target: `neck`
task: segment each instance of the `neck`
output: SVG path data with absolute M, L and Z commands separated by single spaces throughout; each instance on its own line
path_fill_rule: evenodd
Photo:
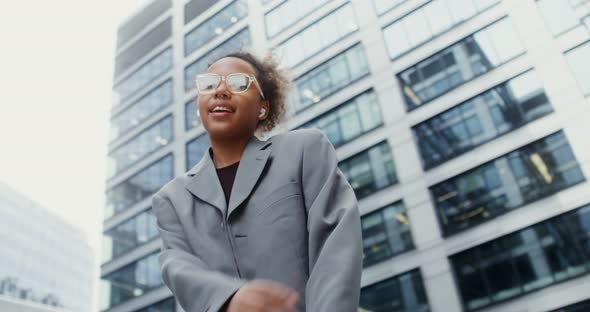
M 246 145 L 251 137 L 246 137 L 248 138 L 244 138 L 229 140 L 222 140 L 218 139 L 210 138 L 211 143 L 211 147 L 214 155 L 213 160 L 216 168 L 222 168 L 233 164 L 241 160 L 242 155 Z

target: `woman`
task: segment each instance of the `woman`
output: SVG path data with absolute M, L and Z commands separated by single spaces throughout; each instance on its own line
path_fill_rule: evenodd
M 357 310 L 362 262 L 362 248 L 359 212 L 354 192 L 337 166 L 337 159 L 333 147 L 319 130 L 297 130 L 275 136 L 263 142 L 254 135 L 257 130 L 271 131 L 285 111 L 286 80 L 270 57 L 262 62 L 247 52 L 227 54 L 209 66 L 207 73 L 197 76 L 199 114 L 212 146 L 199 163 L 184 175 L 176 178 L 161 189 L 153 198 L 153 209 L 156 215 L 163 245 L 160 260 L 162 278 L 186 312 L 214 311 L 243 312 L 279 311 L 342 312 Z

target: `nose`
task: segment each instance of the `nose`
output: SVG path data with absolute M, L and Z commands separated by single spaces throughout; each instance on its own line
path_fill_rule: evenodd
M 229 97 L 231 94 L 224 78 L 219 84 L 215 90 L 215 97 Z

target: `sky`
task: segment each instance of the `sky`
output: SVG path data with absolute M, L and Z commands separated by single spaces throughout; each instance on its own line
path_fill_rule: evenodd
M 83 231 L 95 253 L 99 256 L 103 213 L 109 113 L 111 102 L 112 79 L 117 25 L 144 4 L 145 0 L 38 0 L 20 1 L 0 0 L 0 122 L 0 181 L 40 204 Z

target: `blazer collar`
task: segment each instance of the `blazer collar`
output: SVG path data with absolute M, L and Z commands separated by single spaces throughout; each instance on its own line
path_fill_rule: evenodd
M 248 198 L 258 181 L 264 169 L 271 151 L 271 140 L 266 141 L 262 141 L 253 135 L 246 145 L 240 161 L 231 192 L 229 205 L 227 205 L 219 179 L 217 175 L 215 166 L 211 157 L 211 146 L 198 164 L 191 169 L 187 174 L 189 178 L 185 186 L 195 196 L 219 209 L 227 219 L 233 211 L 242 204 L 245 199 Z

